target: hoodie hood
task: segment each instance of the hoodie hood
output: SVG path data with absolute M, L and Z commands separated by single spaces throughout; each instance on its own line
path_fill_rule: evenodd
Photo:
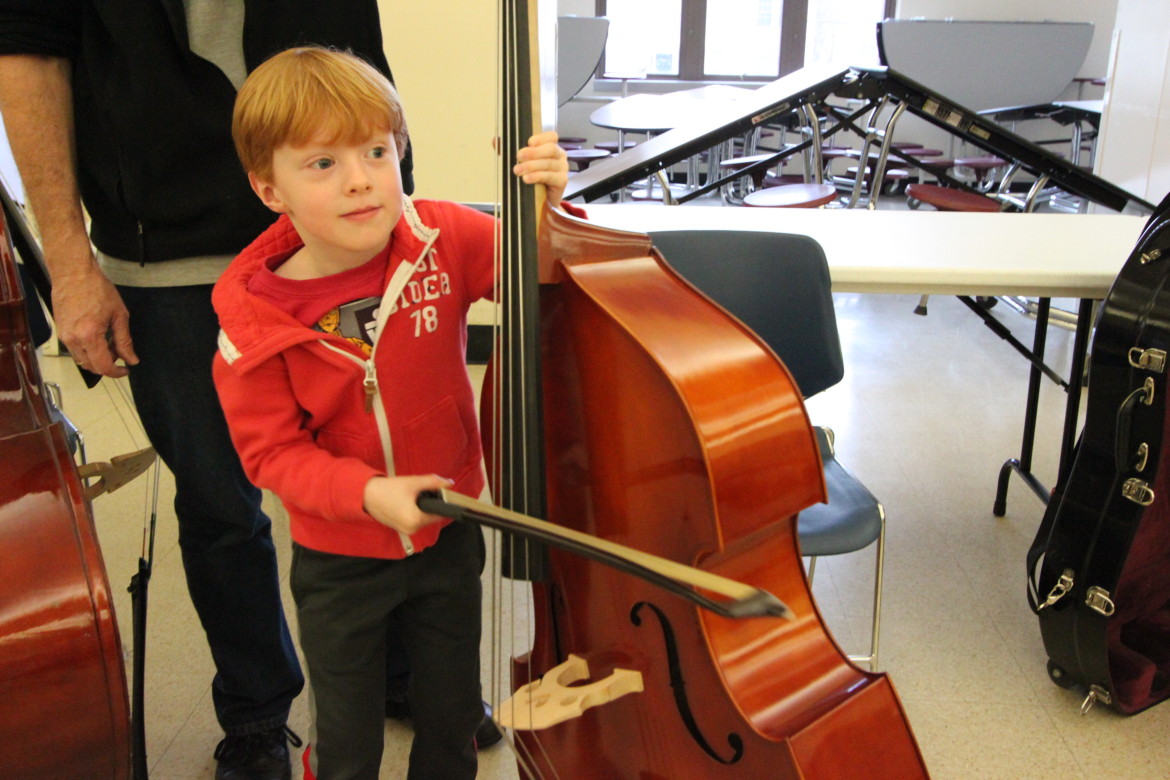
M 327 334 L 303 326 L 287 313 L 249 292 L 250 281 L 273 256 L 291 254 L 304 245 L 287 214 L 282 216 L 250 244 L 229 266 L 213 289 L 212 302 L 220 321 L 219 350 L 224 359 L 237 372 L 244 373 L 276 354 L 298 343 L 326 338 Z M 423 257 L 438 236 L 440 230 L 424 225 L 410 198 L 404 197 L 402 215 L 391 234 L 392 256 L 416 259 Z M 392 273 L 397 265 L 392 259 L 387 272 Z

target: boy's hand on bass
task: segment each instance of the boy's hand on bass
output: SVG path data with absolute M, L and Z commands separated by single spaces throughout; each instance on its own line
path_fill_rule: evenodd
M 527 184 L 541 184 L 545 185 L 549 202 L 554 205 L 559 203 L 563 195 L 568 179 L 568 166 L 567 155 L 558 142 L 558 135 L 554 130 L 533 135 L 528 141 L 528 145 L 520 149 L 517 154 L 517 162 L 512 171 Z

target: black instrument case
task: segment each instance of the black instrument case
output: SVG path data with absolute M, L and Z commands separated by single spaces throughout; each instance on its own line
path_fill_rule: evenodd
M 1122 714 L 1134 714 L 1170 696 L 1170 460 L 1165 451 L 1170 442 L 1167 375 L 1170 366 L 1170 195 L 1154 211 L 1102 305 L 1090 352 L 1086 420 L 1067 479 L 1058 482 L 1028 556 L 1028 599 L 1037 614 L 1053 682 L 1082 692 L 1082 713 L 1099 701 Z

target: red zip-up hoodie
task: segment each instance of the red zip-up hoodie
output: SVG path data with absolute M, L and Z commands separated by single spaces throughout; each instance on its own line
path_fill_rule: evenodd
M 249 281 L 271 257 L 288 255 L 303 244 L 290 221 L 283 216 L 236 258 L 213 289 L 213 303 L 221 323 L 219 351 L 214 359 L 213 376 L 234 442 L 248 476 L 257 486 L 273 490 L 289 512 L 293 540 L 308 548 L 341 555 L 398 559 L 433 545 L 446 521 L 424 527 L 410 538 L 378 522 L 363 510 L 363 490 L 372 476 L 434 474 L 454 479 L 456 491 L 478 498 L 483 488 L 482 456 L 473 391 L 465 368 L 466 318 L 470 303 L 493 294 L 493 217 L 447 202 L 405 199 L 403 214 L 391 237 L 385 287 L 371 357 L 340 336 L 314 330 L 248 290 Z

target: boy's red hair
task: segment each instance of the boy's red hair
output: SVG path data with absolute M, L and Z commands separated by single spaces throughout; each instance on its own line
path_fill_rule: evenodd
M 237 152 L 245 169 L 263 181 L 271 181 L 273 153 L 280 145 L 303 146 L 322 135 L 326 143 L 357 143 L 377 132 L 390 132 L 394 135 L 400 158 L 405 154 L 407 135 L 404 113 L 395 88 L 378 70 L 351 53 L 311 46 L 288 49 L 264 62 L 251 73 L 240 90 L 234 105 L 232 131 Z

